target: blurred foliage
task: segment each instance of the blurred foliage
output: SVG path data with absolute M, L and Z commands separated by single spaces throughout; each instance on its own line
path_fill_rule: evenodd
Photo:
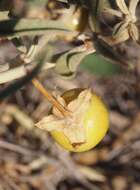
M 86 70 L 95 75 L 102 76 L 110 76 L 116 74 L 118 74 L 122 72 L 122 68 L 119 65 L 115 64 L 112 63 L 107 60 L 101 56 L 100 56 L 96 54 L 90 54 L 92 55 L 88 55 L 82 62 L 80 66 L 81 68 Z
M 73 0 L 66 1 L 42 0 L 39 1 L 35 0 L 23 1 L 15 0 L 11 1 L 8 0 L 0 2 L 1 11 L 0 14 L 0 30 L 1 46 L 0 73 L 0 83 L 6 83 L 25 76 L 31 80 L 34 77 L 27 77 L 36 66 L 39 51 L 41 51 L 43 46 L 46 54 L 46 57 L 40 71 L 51 69 L 60 76 L 67 78 L 71 78 L 76 76 L 78 66 L 82 63 L 81 67 L 86 69 L 95 74 L 102 75 L 112 75 L 121 72 L 121 67 L 128 72 L 136 72 L 138 76 L 140 72 L 140 65 L 138 61 L 139 57 L 135 53 L 129 46 L 136 46 L 132 49 L 138 49 L 139 37 L 139 33 L 137 25 L 137 9 L 139 1 L 130 0 L 129 4 L 124 0 L 117 0 L 114 2 L 111 0 L 98 1 L 88 0 L 90 1 L 80 0 L 77 1 Z M 20 85 L 12 84 L 12 86 L 5 89 L 8 96 L 13 88 L 13 91 L 20 89 L 23 85 L 22 81 Z M 10 42 L 11 46 L 11 49 L 7 48 L 8 51 L 13 52 L 13 55 L 10 54 L 11 59 L 7 57 L 3 50 Z M 90 56 L 82 62 L 82 61 L 86 56 L 96 52 L 96 54 Z M 18 86 L 18 89 L 11 87 L 13 86 Z M 3 90 L 0 94 L 5 94 Z M 20 70 L 20 74 L 16 72 Z M 110 63 L 115 63 L 114 65 Z M 39 71 L 35 73 L 38 74 Z
M 140 50 L 139 42 L 140 10 L 140 2 L 137 0 L 0 0 L 0 99 L 5 100 L 0 102 L 0 190 L 68 190 L 140 190 L 140 142 L 139 138 L 140 130 Z M 33 86 L 30 82 L 37 74 L 40 81 L 52 92 L 60 94 L 69 89 L 76 88 L 90 88 L 94 91 L 105 101 L 110 113 L 110 128 L 109 132 L 102 142 L 93 150 L 83 153 L 78 154 L 66 152 L 58 147 L 47 133 L 34 127 L 34 123 L 38 121 L 48 113 L 50 109 L 50 105 L 47 101 Z M 64 78 L 69 78 L 72 80 L 64 80 Z

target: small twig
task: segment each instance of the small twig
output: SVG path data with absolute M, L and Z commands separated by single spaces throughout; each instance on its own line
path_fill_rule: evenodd
M 65 116 L 69 116 L 70 114 L 71 113 L 62 106 L 64 105 L 62 105 L 49 93 L 37 79 L 33 79 L 32 82 L 35 87 L 46 97 L 51 104 L 55 107 Z
M 32 153 L 32 152 L 18 145 L 12 144 L 12 143 L 1 140 L 0 141 L 0 148 L 6 149 L 12 151 L 25 155 L 31 155 Z

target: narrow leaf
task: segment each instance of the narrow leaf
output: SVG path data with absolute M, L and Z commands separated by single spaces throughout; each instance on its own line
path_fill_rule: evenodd
M 116 0 L 117 5 L 124 14 L 129 14 L 129 11 L 124 0 Z
M 79 46 L 81 47 L 75 48 L 63 54 L 57 59 L 56 64 L 55 71 L 59 74 L 66 77 L 70 76 L 74 76 L 73 75 L 75 72 L 78 66 L 81 62 L 84 57 L 89 54 L 88 50 L 87 52 L 84 46 Z
M 130 0 L 129 9 L 129 10 L 133 17 L 134 15 L 135 17 L 136 12 L 136 8 L 138 4 L 139 0 Z
M 129 29 L 129 33 L 131 37 L 134 41 L 138 41 L 139 37 L 139 31 L 135 24 L 131 24 Z
M 8 37 L 11 36 L 11 37 L 15 36 L 32 35 L 38 35 L 46 33 L 48 31 L 65 31 L 70 32 L 70 29 L 61 22 L 61 23 L 58 21 L 52 21 L 40 19 L 10 19 L 8 20 L 0 21 L 0 28 L 1 28 L 0 32 L 0 36 Z

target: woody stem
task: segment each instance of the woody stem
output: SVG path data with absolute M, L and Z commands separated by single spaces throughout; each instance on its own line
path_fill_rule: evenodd
M 32 82 L 35 87 L 45 96 L 52 105 L 56 108 L 65 116 L 69 116 L 70 114 L 70 112 L 65 108 L 64 107 L 64 106 L 55 99 L 43 86 L 37 79 L 33 79 Z

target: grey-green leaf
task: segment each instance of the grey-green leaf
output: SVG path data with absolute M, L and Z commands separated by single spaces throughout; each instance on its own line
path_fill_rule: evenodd
M 33 35 L 40 35 L 45 33 L 49 31 L 49 32 L 56 31 L 65 31 L 70 32 L 71 30 L 66 25 L 59 21 L 54 21 L 39 19 L 10 19 L 8 20 L 0 21 L 0 37 L 12 37 L 16 36 Z
M 87 52 L 84 46 L 80 46 L 80 47 L 72 49 L 73 50 L 63 53 L 56 61 L 56 65 L 55 69 L 56 73 L 57 73 L 64 77 L 70 77 L 74 76 L 75 73 L 79 64 L 80 64 L 84 57 L 90 53 L 88 50 Z

